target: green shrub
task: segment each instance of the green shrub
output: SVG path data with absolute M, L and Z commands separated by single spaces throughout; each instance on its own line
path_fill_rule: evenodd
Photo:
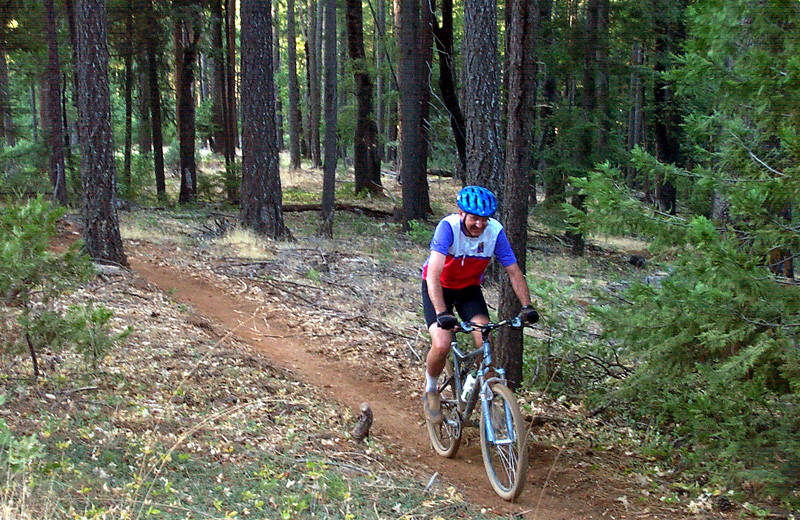
M 89 304 L 82 308 L 75 307 L 65 314 L 57 308 L 58 298 L 90 277 L 92 266 L 87 256 L 81 253 L 79 243 L 74 243 L 62 253 L 53 252 L 49 242 L 56 234 L 57 223 L 63 214 L 63 209 L 53 207 L 39 196 L 23 206 L 11 206 L 0 212 L 0 311 L 16 323 L 15 340 L 2 342 L 2 349 L 13 354 L 27 350 L 31 357 L 34 379 L 39 377 L 38 355 L 45 347 L 56 352 L 70 344 L 83 353 L 93 368 L 112 345 L 125 335 L 111 335 L 107 327 L 112 313 L 101 306 Z
M 71 339 L 77 351 L 83 355 L 86 362 L 91 366 L 93 370 L 97 370 L 98 364 L 115 345 L 129 335 L 131 331 L 130 327 L 121 333 L 113 333 L 108 324 L 114 313 L 102 305 L 95 305 L 93 301 L 81 306 L 71 306 L 67 314 L 67 321 L 72 329 Z

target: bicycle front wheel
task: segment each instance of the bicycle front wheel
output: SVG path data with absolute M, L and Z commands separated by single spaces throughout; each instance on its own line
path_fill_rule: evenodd
M 446 386 L 440 388 L 440 403 L 443 420 L 439 425 L 426 421 L 431 444 L 434 449 L 439 455 L 449 458 L 453 458 L 459 449 L 462 433 L 462 425 L 458 407 L 458 397 L 455 391 L 455 384 L 450 375 L 454 372 L 449 361 L 440 377 L 440 381 L 450 380 Z
M 520 495 L 526 482 L 528 465 L 526 436 L 521 411 L 514 395 L 504 384 L 494 383 L 489 386 L 486 406 L 481 411 L 480 440 L 484 464 L 490 483 L 497 494 L 505 500 L 512 501 Z

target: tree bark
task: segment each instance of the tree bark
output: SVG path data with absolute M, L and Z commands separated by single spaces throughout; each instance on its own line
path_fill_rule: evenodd
M 317 168 L 322 167 L 319 130 L 321 117 L 321 97 L 320 61 L 317 28 L 319 15 L 317 8 L 317 0 L 308 0 L 308 20 L 306 32 L 308 45 L 307 46 L 308 103 L 309 139 L 309 154 L 311 159 L 312 167 Z
M 154 156 L 154 166 L 157 196 L 160 201 L 166 200 L 165 171 L 164 167 L 161 101 L 158 73 L 158 60 L 157 56 L 158 48 L 157 36 L 161 31 L 153 6 L 152 0 L 146 0 L 146 9 L 148 20 L 148 29 L 145 33 L 145 46 L 147 50 L 150 103 L 150 110 L 152 129 L 152 141 Z
M 16 143 L 11 115 L 8 66 L 7 61 L 7 45 L 5 35 L 1 32 L 7 27 L 13 13 L 11 7 L 4 9 L 0 9 L 0 29 L 0 48 L 0 146 L 7 145 L 13 147 Z
M 176 117 L 178 129 L 179 145 L 179 167 L 181 179 L 179 197 L 179 204 L 187 204 L 195 199 L 197 191 L 197 171 L 195 157 L 195 136 L 196 138 L 194 88 L 197 47 L 200 41 L 201 25 L 197 8 L 192 2 L 186 2 L 176 15 L 175 22 L 174 44 L 176 67 Z
M 672 86 L 664 77 L 670 67 L 671 56 L 680 50 L 685 39 L 685 25 L 682 17 L 685 7 L 681 2 L 681 9 L 673 6 L 669 10 L 662 0 L 654 0 L 655 54 L 655 67 L 656 77 L 654 85 L 654 98 L 655 104 L 653 128 L 655 155 L 658 162 L 682 166 L 682 156 L 680 145 L 682 130 L 682 119 Z M 655 196 L 659 209 L 664 212 L 675 215 L 677 210 L 676 190 L 673 184 L 661 175 L 657 175 L 655 182 Z M 673 13 L 679 13 L 676 18 Z
M 631 64 L 633 65 L 630 80 L 630 86 L 631 106 L 628 119 L 627 149 L 631 151 L 637 146 L 646 147 L 645 135 L 645 126 L 644 85 L 643 76 L 640 71 L 644 65 L 644 50 L 640 42 L 636 42 L 633 46 L 631 54 Z M 633 166 L 629 165 L 625 167 L 628 184 L 633 187 L 637 187 L 639 181 L 636 177 L 636 172 Z
M 324 104 L 325 134 L 324 143 L 323 186 L 319 234 L 332 239 L 333 233 L 333 214 L 335 202 L 335 176 L 338 157 L 337 144 L 337 36 L 336 9 L 336 0 L 324 0 Z
M 275 121 L 274 75 L 272 57 L 271 2 L 259 0 L 242 0 L 241 7 L 242 132 L 242 186 L 241 219 L 244 225 L 258 232 L 274 238 L 289 237 L 289 232 L 284 223 L 281 202 L 281 189 Z
M 386 51 L 386 47 L 385 43 L 386 39 L 386 0 L 378 0 L 378 4 L 377 13 L 375 21 L 376 37 L 375 47 L 376 85 L 376 118 L 378 149 L 378 155 L 380 161 L 385 157 L 384 145 L 386 134 L 386 113 L 384 95 L 385 87 L 383 58 Z
M 131 172 L 132 150 L 132 143 L 133 101 L 132 97 L 133 83 L 133 47 L 130 41 L 126 40 L 123 48 L 125 69 L 124 76 L 125 123 L 122 179 L 124 183 L 124 192 L 127 197 L 130 197 L 132 193 L 132 176 Z M 133 29 L 133 0 L 128 0 L 126 7 L 127 9 L 125 16 L 126 32 L 132 37 Z
M 464 6 L 464 30 L 465 104 L 466 140 L 466 175 L 467 183 L 483 186 L 499 194 L 502 185 L 503 165 L 500 84 L 500 68 L 498 54 L 497 15 L 497 5 L 495 0 L 466 0 Z
M 583 78 L 581 102 L 581 112 L 585 121 L 592 124 L 585 124 L 575 151 L 575 160 L 586 176 L 594 165 L 605 157 L 607 145 L 607 120 L 605 114 L 607 107 L 605 100 L 599 98 L 607 92 L 607 81 L 605 77 L 607 32 L 608 24 L 608 0 L 589 0 L 587 4 L 584 32 L 585 38 L 583 49 Z M 582 232 L 570 228 L 567 233 L 572 255 L 583 256 L 585 247 L 585 238 Z M 573 193 L 571 199 L 571 205 L 581 212 L 584 208 L 585 194 Z
M 227 60 L 226 67 L 227 81 L 226 92 L 227 96 L 226 107 L 227 118 L 226 118 L 230 160 L 232 163 L 235 158 L 236 154 L 236 149 L 239 145 L 238 120 L 238 113 L 236 89 L 236 29 L 237 25 L 236 16 L 236 0 L 225 0 L 226 20 L 226 34 Z
M 228 158 L 228 146 L 226 141 L 225 102 L 226 98 L 225 49 L 223 37 L 223 28 L 224 22 L 222 4 L 222 0 L 211 0 L 210 5 L 210 38 L 211 48 L 210 52 L 212 72 L 212 117 L 211 150 Z
M 11 117 L 9 87 L 9 80 L 7 60 L 7 56 L 2 42 L 0 42 L 0 140 L 5 140 L 5 144 L 12 147 L 16 145 L 16 141 L 13 124 Z
M 531 84 L 534 80 L 535 69 L 530 62 L 535 62 L 536 49 L 533 44 L 538 2 L 527 0 L 511 0 L 508 5 L 509 11 L 507 33 L 508 99 L 505 172 L 502 217 L 506 234 L 517 258 L 518 263 L 524 274 L 526 265 L 527 224 L 529 183 L 528 179 L 532 164 L 533 128 L 533 104 Z M 505 369 L 509 386 L 513 391 L 522 381 L 523 353 L 523 340 L 522 331 L 505 328 L 498 332 L 497 345 L 502 345 L 497 354 L 499 364 Z M 502 277 L 498 313 L 502 318 L 518 314 L 521 309 L 519 301 L 507 277 Z
M 372 83 L 368 73 L 363 40 L 363 16 L 361 4 L 361 0 L 346 0 L 346 20 L 349 55 L 352 62 L 357 102 L 357 114 L 354 141 L 354 164 L 355 192 L 359 193 L 365 190 L 371 192 L 376 193 L 380 191 L 381 182 L 380 175 L 380 159 L 378 153 L 377 128 L 373 118 Z
M 420 53 L 419 42 L 421 31 L 421 9 L 420 0 L 399 0 L 399 28 L 400 53 L 399 72 L 400 110 L 400 176 L 402 180 L 403 210 L 403 225 L 409 228 L 411 220 L 424 220 L 427 216 L 427 182 L 426 167 L 427 159 L 422 142 L 423 136 L 423 84 L 422 57 Z
M 464 117 L 459 103 L 455 77 L 455 63 L 453 27 L 453 0 L 443 0 L 441 10 L 442 26 L 434 25 L 433 30 L 439 64 L 439 86 L 444 104 L 447 111 L 457 150 L 460 168 L 458 176 L 463 182 L 465 178 L 466 166 L 466 138 Z
M 76 0 L 78 101 L 80 109 L 81 173 L 83 192 L 82 214 L 84 222 L 83 238 L 85 247 L 90 257 L 96 260 L 127 266 L 127 261 L 123 248 L 115 205 L 115 166 L 112 143 L 110 94 L 108 76 L 107 20 L 105 0 Z
M 280 70 L 280 26 L 279 24 L 280 18 L 278 5 L 276 1 L 273 5 L 274 41 L 273 57 L 274 69 L 278 74 Z M 283 105 L 280 93 L 280 88 L 276 81 L 276 118 L 278 146 L 279 151 L 285 149 L 283 121 Z
M 137 139 L 140 155 L 148 154 L 153 151 L 152 136 L 152 127 L 150 105 L 150 95 L 148 67 L 148 56 L 146 49 L 138 53 L 137 60 L 137 67 L 140 72 L 138 75 L 138 95 L 137 106 L 138 116 Z
M 67 205 L 66 180 L 62 115 L 61 106 L 61 81 L 55 11 L 52 0 L 44 0 L 44 25 L 48 50 L 48 61 L 45 76 L 45 101 L 43 105 L 46 109 L 46 118 L 44 125 L 50 149 L 50 181 L 53 188 L 53 201 L 61 205 Z
M 301 125 L 299 107 L 299 88 L 297 76 L 296 24 L 295 7 L 295 0 L 287 0 L 287 48 L 289 103 L 289 135 L 290 169 L 299 169 L 301 165 L 300 140 Z

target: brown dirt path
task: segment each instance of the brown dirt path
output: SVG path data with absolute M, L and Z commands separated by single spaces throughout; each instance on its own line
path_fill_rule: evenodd
M 494 494 L 487 480 L 477 441 L 463 446 L 455 459 L 444 459 L 436 455 L 430 447 L 421 413 L 421 404 L 402 397 L 393 388 L 371 376 L 369 367 L 354 367 L 342 361 L 338 362 L 317 353 L 311 338 L 304 338 L 302 332 L 291 323 L 291 316 L 278 316 L 253 302 L 230 293 L 191 273 L 189 269 L 177 269 L 156 261 L 149 254 L 133 252 L 129 258 L 132 268 L 148 281 L 178 301 L 189 305 L 223 334 L 231 332 L 268 356 L 274 364 L 294 372 L 298 379 L 324 389 L 332 399 L 355 411 L 364 400 L 370 403 L 375 417 L 372 434 L 397 447 L 396 454 L 413 466 L 426 469 L 430 476 L 436 472 L 463 492 L 469 501 L 491 510 L 495 514 L 511 514 L 518 518 L 557 520 L 584 519 L 672 519 L 685 517 L 678 510 L 667 507 L 650 495 L 643 504 L 643 494 L 621 475 L 597 474 L 590 469 L 590 452 L 584 461 L 550 447 L 531 445 L 529 478 L 525 491 L 516 503 L 505 502 Z M 269 332 L 264 330 L 264 318 L 268 319 Z

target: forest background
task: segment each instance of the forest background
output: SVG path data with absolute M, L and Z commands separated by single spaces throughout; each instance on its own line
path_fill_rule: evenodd
M 524 384 L 536 360 L 574 386 L 589 408 L 614 415 L 648 432 L 652 449 L 696 472 L 759 490 L 785 505 L 797 506 L 800 477 L 800 302 L 792 262 L 800 247 L 797 221 L 800 83 L 797 34 L 800 6 L 792 1 L 509 1 L 469 0 L 459 5 L 400 0 L 394 5 L 325 0 L 304 2 L 109 0 L 50 1 L 1 0 L 0 9 L 0 181 L 8 203 L 42 193 L 59 205 L 81 207 L 85 251 L 95 260 L 127 265 L 116 213 L 125 203 L 157 206 L 217 204 L 238 209 L 242 225 L 272 238 L 287 238 L 278 168 L 279 150 L 287 149 L 292 169 L 306 163 L 325 172 L 320 202 L 320 233 L 331 235 L 337 166 L 353 171 L 353 194 L 382 195 L 381 178 L 389 171 L 403 181 L 395 214 L 403 229 L 411 232 L 431 215 L 427 175 L 436 173 L 491 187 L 501 198 L 501 218 L 523 266 L 530 227 L 539 225 L 563 237 L 574 255 L 586 255 L 587 238 L 597 234 L 632 236 L 648 242 L 648 254 L 631 260 L 658 268 L 664 275 L 599 295 L 590 313 L 601 326 L 599 335 L 577 335 L 536 359 L 524 357 L 522 336 L 504 338 L 500 359 L 515 384 Z M 501 281 L 499 314 L 517 311 L 509 288 Z M 201 168 L 211 152 L 223 166 L 212 171 Z M 558 297 L 544 285 L 534 289 L 545 302 Z

